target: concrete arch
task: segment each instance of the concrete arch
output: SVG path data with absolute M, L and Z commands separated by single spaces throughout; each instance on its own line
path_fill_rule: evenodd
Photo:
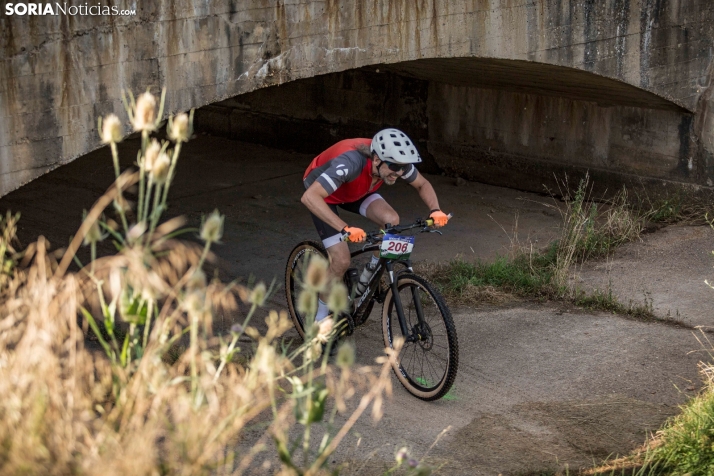
M 416 60 L 445 61 L 450 58 L 465 58 L 492 68 L 507 59 L 536 69 L 545 65 L 565 67 L 616 80 L 664 99 L 653 106 L 668 109 L 672 103 L 696 115 L 690 126 L 695 141 L 703 146 L 692 153 L 696 175 L 685 180 L 703 184 L 710 174 L 714 144 L 706 125 L 712 123 L 711 91 L 714 6 L 705 1 L 629 0 L 586 1 L 540 0 L 526 3 L 507 0 L 359 0 L 335 1 L 251 0 L 222 4 L 189 0 L 178 2 L 165 0 L 137 6 L 136 16 L 0 16 L 2 64 L 0 98 L 0 196 L 59 165 L 99 147 L 95 119 L 109 112 L 123 113 L 119 98 L 121 89 L 143 90 L 147 86 L 166 85 L 169 111 L 199 107 L 262 88 L 371 65 L 404 65 Z M 415 70 L 394 73 L 419 75 Z

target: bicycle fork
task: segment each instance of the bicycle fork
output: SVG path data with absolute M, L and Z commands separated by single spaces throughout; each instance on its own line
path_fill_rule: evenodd
M 397 280 L 394 275 L 392 261 L 386 262 L 386 268 L 388 272 L 388 277 L 393 296 L 401 331 L 405 339 L 405 342 L 414 342 L 424 340 L 428 338 L 427 331 L 423 316 L 423 311 L 419 294 L 419 288 L 412 286 L 411 289 L 412 298 L 417 316 L 418 322 L 413 331 L 408 329 L 407 322 L 399 292 Z M 412 271 L 411 261 L 409 260 L 407 264 L 409 270 Z

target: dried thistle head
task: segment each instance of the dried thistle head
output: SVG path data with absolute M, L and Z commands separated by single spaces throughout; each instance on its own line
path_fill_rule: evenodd
M 297 308 L 300 313 L 305 316 L 314 316 L 316 312 L 317 308 L 317 293 L 307 290 L 303 290 L 300 294 L 298 298 Z
M 349 304 L 346 286 L 342 283 L 338 282 L 335 282 L 332 287 L 331 291 L 328 297 L 327 303 L 328 307 L 333 313 L 338 314 L 347 310 Z
M 348 341 L 344 341 L 338 349 L 336 360 L 336 364 L 343 369 L 351 367 L 355 361 L 355 349 L 353 344 Z
M 134 111 L 132 124 L 135 131 L 152 131 L 155 129 L 156 111 L 156 99 L 151 93 L 145 92 L 138 97 L 136 101 L 136 106 Z
M 121 123 L 118 117 L 113 113 L 108 115 L 103 119 L 100 134 L 101 141 L 105 144 L 121 142 L 123 133 Z
M 224 222 L 224 216 L 220 214 L 216 208 L 208 217 L 204 217 L 201 227 L 200 236 L 203 241 L 210 243 L 218 242 L 222 238 Z
M 206 294 L 201 290 L 195 290 L 186 294 L 182 303 L 182 305 L 187 314 L 192 317 L 202 317 L 206 309 Z
M 191 129 L 188 115 L 185 113 L 181 113 L 172 118 L 169 118 L 169 122 L 167 128 L 168 135 L 170 139 L 176 142 L 187 142 L 191 134 Z
M 161 146 L 156 139 L 152 139 L 144 154 L 143 167 L 146 172 L 150 172 L 153 168 L 161 152 Z
M 328 269 L 329 265 L 328 261 L 321 256 L 317 255 L 313 255 L 309 263 L 307 271 L 305 275 L 305 286 L 309 289 L 319 292 L 323 291 L 328 281 Z
M 168 177 L 169 169 L 171 164 L 171 160 L 169 156 L 166 152 L 161 152 L 150 170 L 150 176 L 153 181 L 158 184 L 164 184 Z
M 267 288 L 263 282 L 259 282 L 252 290 L 249 295 L 248 302 L 257 306 L 262 306 L 265 302 L 267 295 Z
M 186 283 L 186 289 L 189 291 L 205 289 L 207 281 L 205 273 L 200 269 L 196 269 Z

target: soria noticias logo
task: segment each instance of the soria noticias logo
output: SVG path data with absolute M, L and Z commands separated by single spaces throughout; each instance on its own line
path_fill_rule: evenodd
M 20 2 L 16 3 L 6 3 L 4 11 L 7 16 L 47 15 L 96 16 L 130 16 L 136 14 L 136 9 L 131 9 L 123 10 L 116 6 L 103 5 L 99 3 L 91 3 L 87 2 L 77 5 L 57 2 L 53 3 L 29 3 Z

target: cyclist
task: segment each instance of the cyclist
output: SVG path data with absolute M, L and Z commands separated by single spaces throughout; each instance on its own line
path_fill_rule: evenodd
M 431 184 L 417 170 L 414 165 L 422 161 L 412 141 L 400 130 L 390 128 L 379 131 L 373 139 L 359 138 L 340 141 L 317 156 L 306 169 L 303 179 L 306 190 L 300 200 L 309 210 L 316 228 L 329 257 L 329 276 L 340 280 L 349 266 L 351 260 L 348 245 L 342 239 L 355 243 L 365 241 L 366 232 L 358 227 L 351 227 L 339 217 L 338 208 L 362 215 L 380 226 L 400 224 L 398 214 L 376 191 L 382 184 L 393 185 L 400 177 L 416 189 L 420 197 L 429 209 L 435 227 L 443 227 L 448 221 L 448 216 L 440 210 L 436 194 Z M 317 322 L 327 317 L 329 313 L 324 296 L 320 296 L 316 318 Z M 369 272 L 373 272 L 379 257 L 374 256 L 368 266 Z

